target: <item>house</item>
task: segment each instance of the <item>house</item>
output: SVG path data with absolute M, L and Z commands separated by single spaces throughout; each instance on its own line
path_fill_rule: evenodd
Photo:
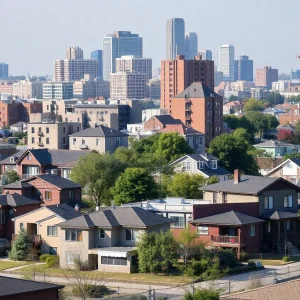
M 13 123 L 10 127 L 10 130 L 13 132 L 27 132 L 27 123 L 21 121 L 19 122 L 18 122 L 14 124 Z
M 86 149 L 95 150 L 101 153 L 113 153 L 117 147 L 128 147 L 128 135 L 122 132 L 113 129 L 103 125 L 94 128 L 92 127 L 83 130 L 69 135 L 69 145 L 70 150 L 75 150 Z
M 223 113 L 224 115 L 231 114 L 238 112 L 243 110 L 243 103 L 239 101 L 230 101 L 232 102 L 228 102 L 223 105 Z
M 17 194 L 33 199 L 39 200 L 43 202 L 42 204 L 47 206 L 50 205 L 65 203 L 70 205 L 74 207 L 77 204 L 82 206 L 81 197 L 81 185 L 69 180 L 53 174 L 46 174 L 42 175 L 36 175 L 24 180 L 19 181 L 3 186 L 3 194 Z
M 72 163 L 76 162 L 79 158 L 88 154 L 93 151 L 87 150 L 73 150 L 51 149 L 29 149 L 25 151 L 20 151 L 5 159 L 0 162 L 2 174 L 8 171 L 13 170 L 17 172 L 21 179 L 25 179 L 35 175 L 50 173 L 60 175 L 65 178 L 69 178 L 72 167 Z M 65 166 L 69 164 L 69 167 Z
M 227 212 L 232 210 L 264 221 L 264 225 L 253 227 L 249 231 L 249 237 L 258 236 L 260 241 L 255 250 L 275 250 L 280 251 L 284 250 L 287 242 L 296 247 L 300 247 L 300 237 L 297 232 L 299 227 L 298 204 L 298 194 L 300 191 L 299 187 L 282 178 L 275 178 L 255 176 L 241 175 L 238 169 L 234 171 L 234 179 L 202 187 L 204 194 L 204 200 L 208 200 L 215 204 L 223 206 L 226 210 L 221 212 Z M 232 241 L 225 236 L 235 234 L 237 237 L 237 231 L 229 228 L 233 227 L 232 223 L 224 224 L 211 224 L 202 230 L 205 230 L 211 242 L 215 242 L 213 236 L 217 236 L 220 241 L 230 247 Z M 246 237 L 243 243 L 238 239 L 239 249 L 248 248 L 247 244 L 253 244 L 252 239 Z M 201 217 L 211 217 L 220 214 L 220 210 L 216 214 L 211 211 L 207 211 Z M 237 209 L 238 204 L 247 206 L 251 205 L 255 206 L 243 211 Z M 194 211 L 194 219 L 203 224 L 203 220 L 197 220 L 199 213 Z M 198 210 L 205 211 L 205 207 L 201 206 Z M 233 205 L 230 209 L 224 204 L 229 204 Z M 236 219 L 231 212 L 231 220 Z
M 16 193 L 12 193 L 10 194 L 0 195 L 0 237 L 5 239 L 11 240 L 12 236 L 14 232 L 14 223 L 12 220 L 13 218 L 24 214 L 28 212 L 36 209 L 40 207 L 42 203 L 41 200 L 36 199 L 32 199 Z
M 41 254 L 58 254 L 60 249 L 60 239 L 61 229 L 55 225 L 80 216 L 79 208 L 78 206 L 75 208 L 65 204 L 58 204 L 56 205 L 44 206 L 37 209 L 21 215 L 17 216 L 11 220 L 14 221 L 14 231 L 17 236 L 21 228 L 25 228 L 29 236 L 35 240 L 39 240 L 41 245 L 39 245 Z
M 299 146 L 281 141 L 275 140 L 269 140 L 264 142 L 254 145 L 257 149 L 263 150 L 274 157 L 280 157 L 286 155 L 286 154 L 297 153 L 299 152 Z
M 279 165 L 284 161 L 283 157 L 256 157 L 255 159 L 257 164 L 259 168 L 259 172 L 263 177 L 273 169 Z
M 272 115 L 276 117 L 280 117 L 278 116 L 285 113 L 285 111 L 284 110 L 277 108 L 276 108 L 269 107 L 265 109 L 261 112 L 264 114 L 268 114 Z
M 88 262 L 90 267 L 104 271 L 129 273 L 137 271 L 137 259 L 136 242 L 141 234 L 148 232 L 155 232 L 166 231 L 170 229 L 170 225 L 173 221 L 153 212 L 147 211 L 139 207 L 111 207 L 75 218 L 57 225 L 61 228 L 60 241 L 60 263 L 61 267 L 69 266 L 74 264 L 74 258 L 78 257 L 82 260 Z
M 300 159 L 298 158 L 291 158 L 293 159 L 288 159 L 283 162 L 282 163 L 271 170 L 266 174 L 264 175 L 267 177 L 271 177 L 275 178 L 279 177 L 283 178 L 288 181 L 289 181 L 294 184 L 299 185 L 300 185 Z
M 59 300 L 59 290 L 65 286 L 42 282 L 32 281 L 14 278 L 8 277 L 0 276 L 0 299 L 11 300 L 41 300 L 39 299 L 48 300 Z
M 173 168 L 174 172 L 178 173 L 183 172 L 191 174 L 196 174 L 201 175 L 205 178 L 209 178 L 213 176 L 217 176 L 221 182 L 229 179 L 231 173 L 218 165 L 218 158 L 210 154 L 188 154 L 178 159 L 166 167 Z

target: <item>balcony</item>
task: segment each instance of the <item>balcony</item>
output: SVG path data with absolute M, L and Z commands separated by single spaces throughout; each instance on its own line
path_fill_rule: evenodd
M 244 246 L 245 244 L 244 238 L 242 236 L 241 240 L 238 236 L 213 236 L 212 234 L 211 239 L 211 241 L 214 246 L 233 247 Z
M 189 98 L 185 98 L 185 102 L 187 103 L 191 103 L 191 99 Z
M 191 110 L 191 106 L 187 106 L 185 107 L 185 111 L 186 111 L 190 112 Z
M 42 131 L 38 131 L 37 134 L 39 136 L 44 136 L 43 132 Z
M 37 142 L 37 145 L 40 147 L 44 147 L 44 146 L 43 142 Z
M 191 121 L 191 115 L 186 115 L 185 118 L 186 121 Z

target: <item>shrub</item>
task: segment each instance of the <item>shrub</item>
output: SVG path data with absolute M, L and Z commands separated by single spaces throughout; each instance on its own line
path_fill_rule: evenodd
M 212 262 L 210 259 L 206 258 L 202 258 L 201 260 L 192 259 L 189 263 L 185 271 L 185 275 L 191 277 L 198 276 L 202 274 L 204 272 L 211 266 Z
M 46 262 L 46 259 L 50 256 L 52 255 L 49 254 L 42 254 L 39 259 L 40 259 L 41 262 Z
M 220 262 L 220 266 L 222 269 L 231 268 L 237 267 L 239 263 L 235 252 L 231 250 L 227 249 L 225 250 L 219 250 L 216 255 L 219 258 Z
M 240 261 L 243 262 L 247 262 L 249 258 L 249 257 L 248 253 L 244 252 L 243 250 L 240 254 Z
M 248 266 L 251 267 L 256 267 L 256 263 L 254 261 L 250 261 L 249 263 L 248 261 Z
M 184 295 L 184 300 L 218 300 L 219 298 L 220 293 L 218 291 L 206 289 L 198 289 L 193 293 L 189 292 Z
M 286 263 L 290 261 L 288 260 L 290 260 L 288 256 L 284 256 L 282 260 Z
M 14 242 L 13 242 L 11 250 L 9 253 L 9 258 L 13 260 L 25 260 L 30 250 L 31 244 L 31 240 L 27 234 L 26 230 L 22 228 L 18 236 Z
M 48 268 L 55 266 L 58 266 L 59 264 L 59 256 L 55 255 L 51 255 L 47 257 L 46 260 L 46 264 Z
M 132 296 L 124 297 L 123 300 L 146 300 L 148 299 L 147 296 L 141 295 L 130 295 Z
M 89 284 L 82 286 L 86 293 L 89 297 L 100 297 L 104 295 L 109 293 L 109 289 L 104 285 L 94 285 Z M 79 286 L 75 286 L 77 287 L 73 287 L 72 292 L 74 295 L 78 295 L 82 294 Z

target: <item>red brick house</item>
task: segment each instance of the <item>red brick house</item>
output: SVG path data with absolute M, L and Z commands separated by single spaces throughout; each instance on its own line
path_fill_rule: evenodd
M 16 193 L 12 193 L 0 196 L 0 238 L 5 238 L 11 241 L 12 235 L 14 232 L 14 223 L 11 219 L 15 217 L 19 216 L 34 210 L 40 207 L 42 203 L 42 200 L 32 199 Z

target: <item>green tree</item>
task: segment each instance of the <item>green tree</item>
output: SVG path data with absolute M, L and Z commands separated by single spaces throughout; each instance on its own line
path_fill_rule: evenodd
M 147 273 L 168 272 L 171 266 L 177 263 L 178 255 L 177 251 L 178 245 L 174 237 L 170 231 L 155 233 L 157 232 L 145 233 L 141 235 L 139 240 L 137 244 L 137 249 L 139 260 L 139 271 L 142 273 Z
M 113 155 L 107 154 L 91 153 L 87 155 L 82 157 L 78 161 L 76 165 L 72 170 L 71 175 L 71 179 L 76 182 L 82 185 L 87 193 L 95 204 L 97 206 L 104 204 L 109 204 L 111 198 L 111 194 L 110 190 L 115 184 L 115 182 L 120 174 L 125 170 L 126 166 L 125 164 L 115 159 Z
M 207 185 L 216 184 L 214 183 L 219 183 L 220 182 L 220 178 L 218 176 L 214 175 L 210 177 L 207 181 Z
M 137 202 L 148 199 L 154 198 L 158 196 L 158 187 L 153 177 L 148 173 L 146 169 L 140 168 L 127 168 L 124 173 L 119 176 L 115 183 L 115 185 L 112 189 L 112 194 L 117 205 L 120 205 L 126 203 Z
M 254 157 L 247 152 L 253 147 L 249 143 L 245 138 L 244 135 L 240 135 L 236 133 L 231 133 L 229 134 L 224 134 L 220 135 L 211 141 L 209 147 L 208 152 L 214 155 L 219 158 L 219 164 L 227 170 L 232 172 L 236 169 L 240 169 L 247 174 L 252 175 L 258 175 L 258 167 Z
M 200 175 L 194 174 L 180 173 L 178 173 L 173 176 L 167 187 L 167 195 L 170 196 L 177 197 L 181 197 L 189 199 L 202 199 L 203 193 L 201 189 L 202 186 L 206 184 L 206 181 L 204 177 Z
M 229 102 L 233 101 L 237 101 L 239 98 L 238 97 L 234 95 L 230 95 L 230 97 L 228 99 Z
M 279 127 L 279 122 L 275 116 L 269 114 L 265 114 L 263 115 L 267 122 L 267 129 L 270 130 L 277 128 L 278 125 Z
M 286 160 L 288 159 L 299 158 L 300 158 L 300 153 L 293 153 L 289 154 L 285 154 L 283 158 Z
M 221 293 L 212 289 L 202 289 L 198 288 L 194 293 L 190 292 L 187 292 L 184 296 L 184 300 L 218 300 Z
M 271 92 L 267 98 L 268 99 L 266 99 L 269 105 L 273 107 L 274 106 L 279 104 L 283 104 L 284 102 L 284 96 L 283 96 L 278 92 Z
M 2 181 L 3 185 L 4 185 L 8 184 L 13 183 L 19 180 L 20 178 L 17 172 L 12 170 L 13 171 L 6 171 L 3 175 Z
M 249 111 L 245 116 L 255 128 L 256 132 L 258 132 L 260 137 L 261 138 L 265 130 L 266 131 L 268 128 L 268 122 L 267 120 L 262 113 L 253 111 Z
M 264 107 L 264 102 L 260 100 L 258 100 L 254 98 L 250 98 L 246 100 L 244 106 L 244 110 L 245 112 L 260 111 L 264 110 L 265 106 Z
M 15 241 L 13 242 L 11 250 L 9 254 L 9 258 L 13 260 L 19 260 L 21 261 L 26 259 L 30 251 L 31 245 L 31 240 L 26 231 L 24 228 L 22 228 L 19 233 Z

